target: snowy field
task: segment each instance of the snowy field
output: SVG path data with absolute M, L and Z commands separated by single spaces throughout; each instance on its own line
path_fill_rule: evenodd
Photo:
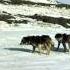
M 0 15 L 2 14 L 6 14 L 8 13 L 15 17 L 16 21 L 17 20 L 21 19 L 19 20 L 25 19 L 29 20 L 28 24 L 19 24 L 16 26 L 15 27 L 13 23 L 9 25 L 10 24 L 6 24 L 8 23 L 0 20 L 0 70 L 42 70 L 40 69 L 45 70 L 70 70 L 70 53 L 68 52 L 64 53 L 64 52 L 51 51 L 50 55 L 41 54 L 41 55 L 36 52 L 35 53 L 31 53 L 32 47 L 31 45 L 19 45 L 20 41 L 21 41 L 22 37 L 26 36 L 37 35 L 50 35 L 50 36 L 53 40 L 55 44 L 55 47 L 57 47 L 57 42 L 54 37 L 56 33 L 65 33 L 70 34 L 70 28 L 68 29 L 65 28 L 59 25 L 55 24 L 45 23 L 41 21 L 38 21 L 34 19 L 26 18 L 23 16 L 21 17 L 16 15 L 19 15 L 17 14 L 24 15 L 35 15 L 33 14 L 46 15 L 56 17 L 61 17 L 61 16 L 66 18 L 70 18 L 70 9 L 68 9 L 62 8 L 62 9 L 54 7 L 39 6 L 33 5 L 34 6 L 30 5 L 8 5 L 0 4 Z M 28 1 L 35 2 L 46 3 L 49 1 L 47 0 L 43 0 L 45 1 L 39 0 L 26 0 Z M 53 1 L 52 3 L 56 2 L 54 1 L 56 0 L 50 0 Z M 63 47 L 61 44 L 61 48 L 63 49 Z M 68 46 L 67 47 L 68 49 Z
M 65 29 L 64 27 L 56 25 L 52 25 L 52 27 L 41 27 L 40 25 L 24 24 L 24 25 L 22 24 L 16 27 L 13 26 L 9 27 L 10 26 L 6 25 L 5 26 L 3 25 L 0 29 L 0 70 L 41 70 L 39 69 L 46 70 L 57 70 L 55 69 L 60 70 L 70 70 L 70 53 L 66 52 L 66 53 L 61 52 L 51 51 L 51 54 L 49 55 L 41 54 L 40 56 L 36 51 L 35 53 L 31 53 L 32 47 L 31 45 L 26 45 L 20 46 L 19 44 L 21 40 L 21 39 L 23 36 L 34 35 L 41 35 L 45 34 L 46 35 L 50 35 L 53 40 L 55 43 L 55 47 L 57 46 L 57 42 L 54 37 L 55 34 L 59 32 L 62 33 L 62 32 L 69 33 L 70 29 Z M 4 29 L 3 27 L 3 26 L 4 26 Z M 62 45 L 61 46 L 62 48 Z

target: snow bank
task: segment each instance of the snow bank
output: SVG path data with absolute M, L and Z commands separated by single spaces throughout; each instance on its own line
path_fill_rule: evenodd
M 6 5 L 0 4 L 0 10 L 3 11 L 10 13 L 13 15 L 21 14 L 26 15 L 35 15 L 33 14 L 46 15 L 56 17 L 61 17 L 70 18 L 70 12 L 69 14 L 70 10 L 70 9 L 66 9 L 62 8 L 62 9 L 54 7 L 50 7 L 42 6 L 37 6 L 33 5 L 33 6 L 28 5 L 30 6 L 26 5 L 18 5 L 20 6 L 14 5 Z
M 48 3 L 52 4 L 56 4 L 56 1 L 54 0 L 26 0 L 24 1 L 29 1 L 39 3 L 47 3 L 50 4 Z

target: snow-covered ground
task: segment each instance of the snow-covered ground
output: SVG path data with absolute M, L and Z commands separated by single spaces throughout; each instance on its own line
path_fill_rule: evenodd
M 70 18 L 70 9 L 60 8 L 62 9 L 54 7 L 50 6 L 52 7 L 41 6 L 33 5 L 34 6 L 30 5 L 6 5 L 0 4 L 0 11 L 1 15 L 3 10 L 4 11 L 13 15 L 21 14 L 24 15 L 32 15 L 36 14 L 49 16 L 56 17 L 63 17 L 68 18 L 66 17 Z
M 56 4 L 56 0 L 42 0 L 44 1 L 40 0 L 26 0 L 24 1 L 28 1 L 40 3 L 47 3 Z
M 56 0 L 42 0 L 44 1 L 40 0 L 21 0 L 24 1 L 28 1 L 38 3 L 48 3 L 49 5 L 49 3 L 53 4 L 57 4 Z M 4 0 L 2 1 L 11 2 L 11 0 L 10 0 Z
M 4 21 L 0 21 L 0 70 L 41 70 L 39 69 L 46 70 L 70 70 L 70 53 L 66 52 L 66 53 L 63 52 L 51 51 L 50 55 L 41 54 L 40 56 L 36 51 L 35 53 L 31 53 L 32 47 L 31 45 L 24 45 L 20 46 L 19 44 L 21 40 L 21 38 L 25 36 L 38 35 L 50 35 L 50 36 L 53 40 L 55 44 L 55 47 L 57 47 L 57 42 L 54 37 L 56 33 L 65 33 L 70 34 L 70 29 L 67 29 L 61 26 L 56 24 L 46 23 L 45 23 L 41 21 L 37 21 L 34 19 L 26 18 L 24 17 L 14 16 L 15 15 L 19 14 L 24 15 L 32 15 L 36 14 L 43 15 L 48 15 L 58 17 L 62 16 L 62 17 L 66 16 L 64 17 L 70 18 L 70 9 L 68 9 L 62 8 L 62 10 L 59 8 L 52 7 L 40 6 L 32 5 L 34 6 L 26 5 L 8 5 L 0 4 L 0 14 L 7 14 L 2 12 L 6 12 L 9 13 L 13 16 L 17 19 L 16 20 L 22 19 L 26 19 L 30 21 L 30 22 L 27 23 L 29 24 L 17 24 L 17 26 L 14 25 L 14 23 L 10 24 L 6 24 L 8 23 Z M 35 2 L 40 1 L 40 2 L 43 0 L 29 0 Z M 46 0 L 43 1 L 46 2 L 44 1 L 48 2 Z M 63 48 L 62 46 L 61 44 L 61 48 Z M 68 46 L 67 47 L 68 49 Z
M 39 54 L 35 52 L 36 53 L 31 53 L 32 47 L 31 45 L 26 45 L 20 46 L 19 44 L 21 40 L 21 39 L 23 36 L 34 35 L 44 35 L 42 34 L 50 35 L 53 40 L 55 43 L 55 47 L 57 46 L 57 42 L 54 37 L 56 33 L 60 32 L 60 33 L 64 32 L 62 33 L 66 32 L 64 33 L 70 33 L 70 29 L 65 29 L 64 27 L 57 25 L 53 25 L 51 26 L 47 24 L 46 26 L 35 25 L 29 24 L 21 24 L 17 26 L 12 26 L 14 25 L 10 26 L 6 25 L 6 22 L 3 29 L 3 27 L 0 28 L 0 70 L 41 70 L 39 69 L 46 70 L 57 70 L 55 69 L 60 70 L 70 70 L 70 53 L 67 52 L 67 53 L 53 51 L 52 50 L 50 55 L 41 54 L 40 56 Z M 61 46 L 62 48 L 62 45 Z

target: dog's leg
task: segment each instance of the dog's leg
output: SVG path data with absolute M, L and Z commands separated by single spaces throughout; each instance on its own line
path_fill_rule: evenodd
M 46 55 L 49 55 L 50 53 L 51 44 L 46 44 L 48 43 L 45 44 L 46 48 Z
M 32 53 L 35 52 L 36 46 L 34 43 L 31 43 L 31 44 L 33 47 Z
M 58 42 L 58 45 L 56 50 L 58 51 L 60 44 L 60 42 Z
M 54 48 L 54 43 L 55 42 L 51 41 L 51 48 L 49 49 L 53 50 Z
M 37 47 L 33 46 L 32 54 L 34 51 L 35 53 L 35 48 Z
M 41 54 L 42 45 L 40 44 L 38 44 L 39 55 L 40 54 Z
M 64 48 L 64 52 L 68 51 L 67 50 L 66 45 L 66 43 L 64 42 L 62 43 Z
M 47 53 L 45 54 L 49 55 L 50 53 L 50 48 L 51 47 L 47 46 Z
M 44 43 L 42 44 L 41 45 L 41 53 L 45 53 L 44 52 L 46 49 L 46 47 Z
M 52 47 L 50 43 L 48 46 L 48 56 L 50 54 L 51 48 Z
M 68 42 L 69 51 L 70 53 L 70 42 Z

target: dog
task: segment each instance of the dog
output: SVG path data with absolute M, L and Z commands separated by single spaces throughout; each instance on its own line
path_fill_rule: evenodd
M 55 36 L 55 37 L 58 42 L 57 50 L 58 50 L 61 43 L 62 43 L 62 44 L 64 48 L 64 52 L 68 51 L 67 50 L 66 44 L 67 42 L 70 50 L 70 35 L 66 34 L 67 33 L 61 34 L 62 33 L 57 33 Z
M 33 48 L 32 52 L 35 52 L 35 49 L 38 48 L 40 54 L 41 52 L 41 50 L 46 50 L 47 51 L 46 54 L 49 54 L 51 49 L 54 45 L 54 44 L 51 38 L 47 35 L 43 35 L 41 36 L 31 36 L 23 37 L 20 43 L 20 45 L 24 44 L 28 45 L 28 44 L 33 46 Z
M 51 38 L 47 35 L 43 35 L 42 37 L 41 35 L 42 41 L 41 45 L 39 44 L 41 47 L 41 48 L 43 51 L 46 50 L 46 54 L 48 54 L 49 56 L 51 49 L 52 51 L 54 47 L 54 43 Z

